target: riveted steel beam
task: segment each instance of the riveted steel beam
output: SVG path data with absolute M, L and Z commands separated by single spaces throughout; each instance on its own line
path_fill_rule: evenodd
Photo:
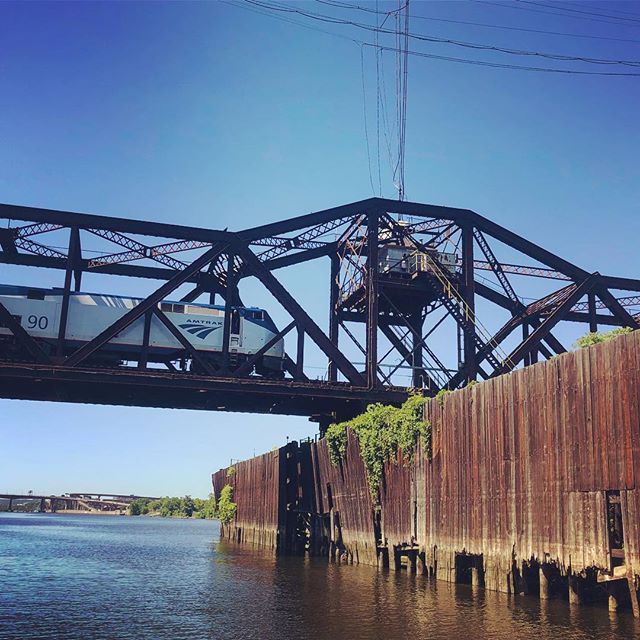
M 253 275 L 258 278 L 269 291 L 325 354 L 329 358 L 333 360 L 338 368 L 352 384 L 364 384 L 362 377 L 348 359 L 335 347 L 324 333 L 288 291 L 258 259 L 248 247 L 237 245 L 236 250 Z

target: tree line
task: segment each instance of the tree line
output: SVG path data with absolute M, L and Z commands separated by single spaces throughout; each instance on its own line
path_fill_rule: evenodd
M 220 500 L 216 500 L 215 494 L 210 494 L 207 499 L 194 498 L 190 496 L 178 497 L 165 497 L 158 500 L 151 500 L 144 498 L 139 498 L 129 504 L 128 513 L 133 516 L 144 515 L 155 515 L 165 517 L 174 517 L 208 519 L 218 518 L 224 523 L 229 523 L 234 519 L 237 507 L 232 501 L 233 491 L 231 485 L 227 485 L 220 491 Z
M 139 498 L 129 504 L 128 513 L 133 516 L 140 515 L 159 515 L 165 517 L 175 517 L 209 519 L 217 517 L 217 506 L 215 496 L 211 493 L 207 499 L 193 498 L 189 495 L 182 497 L 164 497 L 159 500 L 151 500 L 144 498 Z

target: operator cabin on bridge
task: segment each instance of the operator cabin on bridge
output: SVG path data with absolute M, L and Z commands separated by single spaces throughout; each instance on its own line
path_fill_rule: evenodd
M 53 354 L 58 338 L 63 291 L 55 289 L 38 289 L 0 284 L 0 301 L 29 334 Z M 77 292 L 70 295 L 65 344 L 65 356 L 90 341 L 142 301 L 137 298 Z M 170 321 L 215 370 L 222 366 L 224 306 L 164 301 L 157 305 Z M 229 358 L 239 364 L 246 360 L 274 338 L 278 331 L 272 319 L 265 310 L 257 308 L 233 307 L 231 314 L 230 325 Z M 126 361 L 139 361 L 144 344 L 145 320 L 143 316 L 124 329 L 88 360 L 96 365 L 117 366 Z M 151 362 L 179 361 L 181 369 L 202 373 L 197 362 L 185 354 L 185 349 L 171 332 L 157 317 L 153 316 L 149 328 L 147 359 Z M 271 378 L 282 378 L 284 374 L 284 340 L 280 339 L 255 363 L 255 374 Z M 0 353 L 18 359 L 23 355 L 20 347 L 9 328 L 0 326 Z

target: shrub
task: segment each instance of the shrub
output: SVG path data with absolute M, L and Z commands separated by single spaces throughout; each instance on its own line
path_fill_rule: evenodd
M 223 524 L 229 524 L 235 517 L 237 509 L 237 503 L 232 502 L 233 494 L 233 489 L 231 485 L 225 485 L 221 491 L 218 503 L 218 517 Z
M 579 338 L 574 344 L 574 348 L 584 348 L 599 343 L 608 341 L 620 335 L 631 333 L 634 330 L 629 327 L 620 327 L 607 332 L 591 332 Z

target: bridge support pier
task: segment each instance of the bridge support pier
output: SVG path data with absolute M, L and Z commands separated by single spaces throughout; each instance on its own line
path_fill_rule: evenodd
M 13 499 L 11 498 L 9 498 L 9 502 L 8 511 L 11 512 L 13 511 L 12 506 Z

